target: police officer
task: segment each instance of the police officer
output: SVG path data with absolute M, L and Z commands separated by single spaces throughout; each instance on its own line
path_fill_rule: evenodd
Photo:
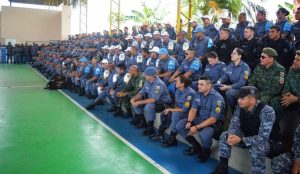
M 177 60 L 179 64 L 181 64 L 185 58 L 185 51 L 189 49 L 190 48 L 190 44 L 189 39 L 188 41 L 185 37 L 185 32 L 183 31 L 179 31 L 177 35 L 177 42 L 175 46 L 175 48 L 174 55 Z
M 295 39 L 295 47 L 296 49 L 300 49 L 300 7 L 298 7 L 295 13 L 295 20 L 297 20 L 297 22 L 295 22 L 292 26 L 292 34 L 294 35 Z
M 186 53 L 187 54 L 186 58 L 175 72 L 171 77 L 169 80 L 170 83 L 172 83 L 176 80 L 174 79 L 181 74 L 183 74 L 184 77 L 188 79 L 190 79 L 191 83 L 192 81 L 193 83 L 191 87 L 194 89 L 197 89 L 197 82 L 202 73 L 202 66 L 201 61 L 197 58 L 195 56 L 195 52 L 193 49 L 189 49 Z
M 159 77 L 164 81 L 167 86 L 169 85 L 169 80 L 172 75 L 176 70 L 178 66 L 178 63 L 176 59 L 170 56 L 167 50 L 168 49 L 162 48 L 159 51 L 160 60 L 159 63 L 157 70 L 158 70 L 158 77 Z
M 145 46 L 145 48 L 152 49 L 154 45 L 154 41 L 152 39 L 152 34 L 150 33 L 148 33 L 144 35 L 144 39 L 146 43 Z
M 286 76 L 284 67 L 279 64 L 276 60 L 276 56 L 278 56 L 277 52 L 272 48 L 267 47 L 263 49 L 260 60 L 260 65 L 257 66 L 254 71 L 251 78 L 249 80 L 249 85 L 257 87 L 259 92 L 259 98 L 263 104 L 268 104 L 272 106 L 273 106 L 274 98 L 277 96 L 279 96 L 285 81 L 285 76 Z
M 243 86 L 240 90 L 237 96 L 239 104 L 234 113 L 232 117 L 230 125 L 228 131 L 222 133 L 220 140 L 220 147 L 219 151 L 220 161 L 218 166 L 212 174 L 223 174 L 228 173 L 228 161 L 231 156 L 231 148 L 234 146 L 249 149 L 251 160 L 251 169 L 253 174 L 266 174 L 266 169 L 265 158 L 269 152 L 269 145 L 268 141 L 272 136 L 271 132 L 275 121 L 275 113 L 273 109 L 269 106 L 262 103 L 258 100 L 258 91 L 256 87 L 250 86 Z
M 170 106 L 172 101 L 170 95 L 166 86 L 162 80 L 158 77 L 157 76 L 157 72 L 156 68 L 152 67 L 148 67 L 144 72 L 144 77 L 145 75 L 146 81 L 144 87 L 140 90 L 138 94 L 134 96 L 131 100 L 131 103 L 134 109 L 136 116 L 140 118 L 142 124 L 144 116 L 143 115 L 144 111 L 146 111 L 145 114 L 145 118 L 147 122 L 147 128 L 143 133 L 144 135 L 149 136 L 155 133 L 154 130 L 154 121 L 156 116 L 156 112 L 160 112 Z
M 83 57 L 85 58 L 81 58 L 80 60 L 83 71 L 83 73 L 80 77 L 80 88 L 81 86 L 79 96 L 82 96 L 86 94 L 85 92 L 87 88 L 87 84 L 86 81 L 92 78 L 93 72 L 91 68 L 91 65 L 88 64 L 88 62 L 87 58 Z
M 148 67 L 147 62 L 148 61 L 150 57 L 150 53 L 148 49 L 144 48 L 143 50 L 142 48 L 141 58 L 142 56 L 142 62 L 138 64 L 138 66 L 139 70 L 143 72 L 147 67 Z
M 259 44 L 258 39 L 254 37 L 255 31 L 254 27 L 248 26 L 244 28 L 244 38 L 239 40 L 238 44 L 238 48 L 239 48 L 243 49 L 245 53 L 245 57 L 243 59 L 244 62 L 248 64 L 252 71 L 253 71 L 256 66 L 259 62 L 259 59 L 261 51 L 259 46 L 257 45 Z
M 193 97 L 196 92 L 191 88 L 189 86 L 191 82 L 190 80 L 183 75 L 180 75 L 175 79 L 176 83 L 175 102 L 175 107 L 173 108 L 169 108 L 164 110 L 163 114 L 161 116 L 161 125 L 157 135 L 157 137 L 162 137 L 163 141 L 162 146 L 164 147 L 168 147 L 172 146 L 177 145 L 176 134 L 177 136 L 176 124 L 181 120 L 188 117 L 188 114 L 192 104 Z M 170 122 L 164 120 L 168 120 L 169 115 L 171 115 L 171 119 L 170 130 L 171 128 L 170 136 L 168 140 L 164 140 L 163 134 L 164 134 L 165 129 L 169 127 L 169 125 L 165 122 L 169 123 Z
M 207 54 L 208 63 L 205 68 L 204 73 L 205 76 L 209 76 L 212 80 L 212 83 L 215 84 L 226 72 L 226 64 L 223 62 L 219 61 L 217 54 L 218 53 L 212 52 L 211 52 Z
M 209 37 L 205 36 L 204 32 L 205 32 L 204 28 L 201 26 L 199 26 L 192 32 L 196 33 L 196 38 L 192 41 L 191 46 L 195 51 L 196 52 L 195 55 L 199 60 L 204 61 L 204 59 L 207 53 L 210 52 L 213 47 L 213 41 Z
M 247 27 L 249 25 L 249 21 L 247 21 L 246 17 L 247 19 L 246 13 L 240 13 L 238 17 L 238 23 L 235 29 L 234 34 L 234 35 L 237 40 L 245 38 L 244 37 L 244 33 L 245 27 Z
M 13 45 L 12 47 L 11 42 L 8 42 L 8 45 L 6 47 L 6 55 L 7 57 L 6 62 L 9 63 L 9 59 L 11 64 L 13 62 L 12 58 L 13 52 Z
M 236 37 L 235 36 L 234 33 L 234 29 L 231 24 L 231 20 L 229 16 L 227 15 L 225 15 L 221 17 L 222 26 L 221 24 L 220 29 L 221 30 L 222 28 L 226 28 L 231 32 L 229 33 L 232 38 Z
M 109 63 L 114 63 L 115 48 L 115 46 L 113 45 L 109 47 L 109 52 L 107 56 L 108 56 L 108 59 Z
M 116 105 L 116 109 L 115 111 L 114 116 L 123 116 L 123 112 L 121 106 L 121 101 L 119 97 L 116 95 L 120 92 L 125 88 L 125 82 L 124 80 L 126 72 L 126 65 L 123 63 L 119 64 L 116 67 L 117 76 L 113 78 L 118 78 L 116 79 L 112 79 L 115 81 L 113 86 L 110 90 L 110 95 L 112 96 L 114 103 L 115 107 Z
M 266 11 L 262 10 L 259 10 L 256 15 L 256 19 L 257 23 L 256 21 L 254 28 L 255 28 L 255 37 L 256 37 L 260 39 L 267 35 L 270 29 L 273 25 L 274 24 L 270 21 L 266 19 Z
M 162 45 L 161 48 L 164 48 L 168 50 L 169 55 L 174 55 L 175 47 L 175 42 L 169 38 L 169 36 L 168 32 L 165 31 L 161 33 L 163 43 L 162 41 Z
M 292 28 L 292 24 L 285 18 L 289 15 L 289 11 L 286 9 L 282 7 L 281 8 L 280 7 L 276 13 L 277 19 L 277 23 L 276 21 L 275 26 L 278 26 L 282 32 L 281 35 L 282 38 L 285 39 L 290 40 L 290 35 Z
M 177 123 L 176 128 L 177 132 L 182 136 L 193 146 L 186 150 L 185 149 L 185 154 L 188 155 L 198 154 L 198 158 L 200 162 L 205 162 L 209 157 L 211 152 L 210 149 L 212 145 L 212 142 L 214 134 L 214 127 L 218 121 L 223 121 L 224 117 L 224 107 L 225 105 L 223 97 L 216 91 L 212 88 L 212 82 L 210 78 L 205 76 L 201 76 L 198 82 L 198 86 L 199 92 L 195 94 L 192 102 L 192 106 L 190 110 L 187 118 L 181 120 Z M 202 148 L 197 140 L 192 136 L 199 131 L 199 137 L 202 144 Z
M 132 117 L 132 111 L 131 106 L 130 99 L 138 93 L 143 86 L 144 84 L 144 79 L 139 72 L 140 72 L 137 66 L 136 65 L 132 65 L 129 69 L 128 73 L 126 74 L 124 78 L 125 86 L 121 91 L 117 93 L 117 97 L 119 97 L 121 101 L 122 104 L 126 110 L 127 114 L 122 117 L 127 118 Z M 140 123 L 139 122 L 138 117 L 134 116 L 130 123 L 136 126 Z
M 293 146 L 291 154 L 290 152 L 282 154 L 272 159 L 271 165 L 273 170 L 274 174 L 281 174 L 286 173 L 299 174 L 300 172 L 300 125 L 299 125 L 294 134 Z
M 269 33 L 269 37 L 263 39 L 262 42 L 262 47 L 270 47 L 277 51 L 277 55 L 278 53 L 277 59 L 278 63 L 279 63 L 286 68 L 287 71 L 291 65 L 293 61 L 293 55 L 292 57 L 293 52 L 290 47 L 289 43 L 284 39 L 281 36 L 281 29 L 277 26 L 272 26 L 270 29 Z
M 237 42 L 234 38 L 230 37 L 230 30 L 227 28 L 221 28 L 220 31 L 219 39 L 215 41 L 214 47 L 214 51 L 218 54 L 219 58 L 219 60 L 225 63 L 225 64 L 229 64 L 230 62 L 230 56 L 232 52 L 237 46 Z
M 192 28 L 192 42 L 196 37 L 196 33 L 194 32 L 196 29 L 198 25 L 197 21 L 195 19 L 191 19 L 189 22 Z
M 216 85 L 217 88 L 221 91 L 225 92 L 226 100 L 228 104 L 231 108 L 234 108 L 236 104 L 236 100 L 235 97 L 241 87 L 245 86 L 250 76 L 251 71 L 249 67 L 242 59 L 245 55 L 242 49 L 237 48 L 235 49 L 234 49 L 231 55 L 232 64 L 231 62 L 227 67 L 226 72 L 218 81 Z
M 93 98 L 97 95 L 92 95 L 96 93 L 93 92 L 93 87 L 97 80 L 101 74 L 103 70 L 104 69 L 100 66 L 102 65 L 98 63 L 98 59 L 97 57 L 93 57 L 92 60 L 91 70 L 93 74 L 91 78 L 86 81 L 85 93 L 89 99 Z
M 162 46 L 162 41 L 161 36 L 159 31 L 154 31 L 153 34 L 153 44 L 150 46 L 152 46 L 151 49 L 154 47 L 156 47 L 161 48 Z
M 120 64 L 125 62 L 125 55 L 122 51 L 122 49 L 121 45 L 116 45 L 115 48 L 115 53 L 113 59 L 113 61 L 115 64 L 116 65 Z
M 147 61 L 147 66 L 149 67 L 153 67 L 157 68 L 159 64 L 160 59 L 159 58 L 159 50 L 161 50 L 157 47 L 153 47 L 153 49 L 149 50 L 150 54 L 150 57 Z
M 175 40 L 176 38 L 176 33 L 174 27 L 173 28 L 170 22 L 166 22 L 165 24 L 166 30 L 164 31 L 168 32 L 169 36 L 169 37 L 171 40 Z
M 205 35 L 207 36 L 214 41 L 214 40 L 217 36 L 219 32 L 216 27 L 215 24 L 211 23 L 211 19 L 208 15 L 204 15 L 206 16 L 201 17 L 203 23 L 203 27 L 205 31 Z

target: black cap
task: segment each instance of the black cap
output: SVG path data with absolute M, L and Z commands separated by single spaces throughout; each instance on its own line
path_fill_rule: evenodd
M 256 87 L 252 86 L 245 86 L 241 88 L 240 89 L 237 95 L 236 96 L 237 99 L 246 97 L 247 96 L 253 96 L 257 97 L 258 95 L 258 89 Z

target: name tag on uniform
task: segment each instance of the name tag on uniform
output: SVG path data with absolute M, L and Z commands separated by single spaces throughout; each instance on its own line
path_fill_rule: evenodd
M 119 59 L 120 61 L 124 61 L 125 60 L 125 56 L 123 52 L 122 54 L 119 55 Z
M 140 56 L 137 56 L 137 63 L 142 63 L 143 59 L 142 56 L 138 55 Z
M 156 68 L 159 66 L 160 59 L 157 59 L 156 62 L 156 66 L 155 64 Z
M 143 41 L 141 44 L 141 48 L 145 48 L 146 45 L 146 41 Z
M 148 59 L 146 64 L 148 65 L 146 66 L 150 66 L 151 58 Z
M 149 45 L 149 49 L 153 49 L 152 48 L 154 44 L 154 42 L 152 40 Z
M 107 70 L 105 70 L 103 75 L 104 79 L 108 79 L 107 78 L 109 75 L 109 71 Z
M 114 74 L 113 79 L 113 83 L 115 83 L 116 82 L 118 78 L 118 74 Z
M 186 41 L 183 45 L 183 51 L 185 51 L 189 49 L 189 45 Z
M 124 75 L 124 83 L 128 84 L 129 80 L 130 80 L 131 76 L 129 73 L 126 73 L 125 77 Z
M 173 50 L 174 45 L 172 41 L 170 41 L 168 45 L 168 49 L 171 50 Z

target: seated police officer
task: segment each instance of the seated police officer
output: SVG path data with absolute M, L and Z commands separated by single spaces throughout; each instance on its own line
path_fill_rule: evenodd
M 172 102 L 170 95 L 166 86 L 162 80 L 158 77 L 157 76 L 157 72 L 156 68 L 152 67 L 149 67 L 144 71 L 144 75 L 146 80 L 144 87 L 140 90 L 138 94 L 134 96 L 131 100 L 131 103 L 134 108 L 134 111 L 136 115 L 140 120 L 140 124 L 143 125 L 144 123 L 144 116 L 143 114 L 145 110 L 145 118 L 147 121 L 147 128 L 143 133 L 144 135 L 149 136 L 155 133 L 154 130 L 153 124 L 156 117 L 156 112 L 160 112 L 162 111 L 169 106 Z
M 240 90 L 237 96 L 238 100 L 238 105 L 232 117 L 230 125 L 228 131 L 222 133 L 220 140 L 220 148 L 219 153 L 220 157 L 220 161 L 218 166 L 212 174 L 223 174 L 228 173 L 228 161 L 231 155 L 231 148 L 234 146 L 245 148 L 249 150 L 251 158 L 251 167 L 252 173 L 259 174 L 266 174 L 266 169 L 265 158 L 270 150 L 270 145 L 268 141 L 274 137 L 274 132 L 271 133 L 273 125 L 275 121 L 275 111 L 269 106 L 262 103 L 258 100 L 258 91 L 256 87 L 252 86 L 243 86 Z
M 212 82 L 210 78 L 206 76 L 202 76 L 198 82 L 198 86 L 199 92 L 195 94 L 192 102 L 192 106 L 189 112 L 188 117 L 181 120 L 177 122 L 176 128 L 177 132 L 182 136 L 193 146 L 184 152 L 188 155 L 198 154 L 198 158 L 200 162 L 205 162 L 209 157 L 211 152 L 210 150 L 215 131 L 215 127 L 218 121 L 223 121 L 224 117 L 224 107 L 225 105 L 223 97 L 218 92 L 214 90 L 212 86 Z M 203 148 L 197 141 L 194 136 L 199 131 L 199 137 L 201 141 Z

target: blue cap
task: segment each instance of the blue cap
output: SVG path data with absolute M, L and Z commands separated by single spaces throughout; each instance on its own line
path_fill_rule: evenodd
M 83 57 L 85 58 L 82 58 L 78 61 L 81 62 L 88 62 L 87 58 Z
M 197 26 L 195 30 L 193 31 L 194 33 L 199 32 L 204 32 L 204 28 L 201 26 Z
M 159 55 L 168 55 L 169 54 L 167 49 L 165 48 L 161 48 L 159 51 Z
M 149 67 L 147 68 L 146 68 L 143 74 L 143 75 L 148 76 L 155 76 L 157 72 L 156 68 L 154 67 Z

